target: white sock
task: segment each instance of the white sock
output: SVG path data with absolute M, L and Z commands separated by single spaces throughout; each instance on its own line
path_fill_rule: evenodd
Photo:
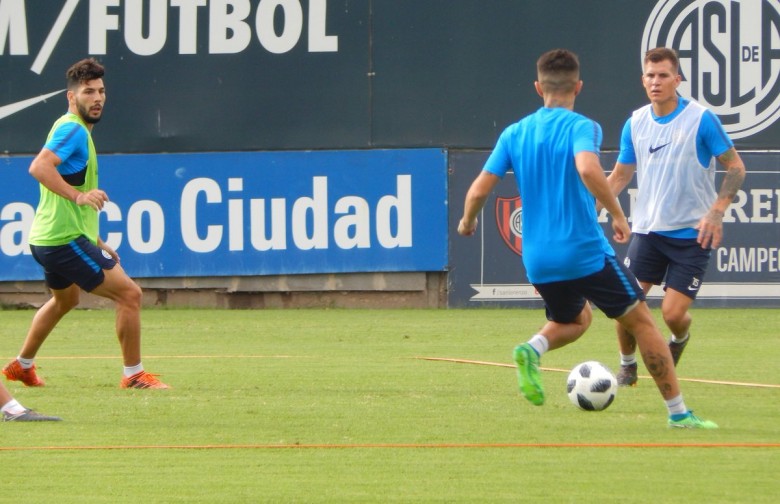
M 20 364 L 23 369 L 31 369 L 34 364 L 34 358 L 32 359 L 26 359 L 19 356 L 17 356 L 17 360 Z
M 686 341 L 689 337 L 689 333 L 687 333 L 681 338 L 679 338 L 673 334 L 671 336 L 671 341 L 675 343 L 682 343 Z
M 624 366 L 635 364 L 637 363 L 636 357 L 636 353 L 628 354 L 628 355 L 620 353 L 620 363 L 623 367 Z
M 125 377 L 130 377 L 143 371 L 144 369 L 142 363 L 138 362 L 140 363 L 134 366 L 125 366 L 124 369 L 123 373 Z
M 682 394 L 679 395 L 669 400 L 665 401 L 670 416 L 674 415 L 678 415 L 687 414 L 688 410 L 683 400 Z
M 537 352 L 540 357 L 549 350 L 549 342 L 545 336 L 541 334 L 535 334 L 527 343 Z
M 15 415 L 23 413 L 26 409 L 19 402 L 14 399 L 12 399 L 2 406 L 1 411 L 7 413 L 11 415 Z

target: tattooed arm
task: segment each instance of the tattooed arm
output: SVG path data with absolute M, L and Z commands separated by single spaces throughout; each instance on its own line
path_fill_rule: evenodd
M 722 222 L 725 211 L 731 203 L 742 185 L 745 177 L 745 167 L 737 151 L 733 147 L 716 158 L 727 170 L 716 200 L 706 215 L 701 219 L 697 228 L 699 232 L 697 240 L 703 248 L 711 247 L 715 248 L 720 245 L 723 235 L 723 229 Z

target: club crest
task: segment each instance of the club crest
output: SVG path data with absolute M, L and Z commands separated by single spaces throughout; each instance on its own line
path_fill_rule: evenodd
M 522 202 L 520 196 L 513 197 L 515 198 L 497 197 L 496 200 L 495 209 L 496 223 L 500 234 L 505 244 L 517 255 L 522 255 Z

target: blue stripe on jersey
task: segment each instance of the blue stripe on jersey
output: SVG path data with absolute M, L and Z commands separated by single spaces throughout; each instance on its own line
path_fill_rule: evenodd
M 628 280 L 616 259 L 612 256 L 607 255 L 606 259 L 610 264 L 614 270 L 624 286 L 631 299 L 637 299 L 638 297 L 635 290 L 632 286 L 630 281 Z
M 74 252 L 90 267 L 93 271 L 98 272 L 102 269 L 83 249 L 81 249 L 75 241 L 71 241 L 70 245 Z
M 595 146 L 600 146 L 602 141 L 601 134 L 600 126 L 595 121 L 591 120 L 593 131 L 593 142 Z M 597 147 L 596 154 L 600 156 L 599 148 Z

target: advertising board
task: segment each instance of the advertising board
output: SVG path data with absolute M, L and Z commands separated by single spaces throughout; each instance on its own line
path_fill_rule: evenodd
M 100 157 L 100 184 L 111 200 L 100 213 L 101 235 L 118 252 L 128 273 L 135 277 L 215 276 L 386 271 L 445 271 L 447 264 L 447 181 L 446 152 L 440 149 L 187 154 L 109 155 Z M 5 186 L 0 204 L 0 281 L 42 279 L 42 271 L 30 254 L 27 238 L 38 196 L 38 183 L 27 173 L 30 157 L 0 157 Z

